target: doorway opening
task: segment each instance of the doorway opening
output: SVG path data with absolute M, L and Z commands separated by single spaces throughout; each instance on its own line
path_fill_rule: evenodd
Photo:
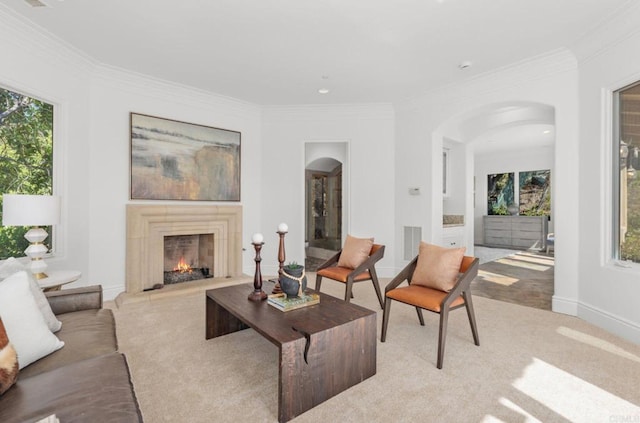
M 314 161 L 307 166 L 305 173 L 306 222 L 305 227 L 306 251 L 305 264 L 307 271 L 315 271 L 317 267 L 341 248 L 342 240 L 342 196 L 342 190 L 343 170 L 342 163 L 332 158 L 323 158 Z

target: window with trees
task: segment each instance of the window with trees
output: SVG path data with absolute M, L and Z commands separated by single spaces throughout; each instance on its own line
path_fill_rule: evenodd
M 0 86 L 0 194 L 8 193 L 27 194 L 53 194 L 53 105 L 28 96 L 5 89 Z M 23 236 L 29 228 L 1 226 L 0 231 L 0 259 L 24 256 L 24 251 L 30 243 Z M 52 235 L 51 228 L 46 228 L 48 233 Z M 46 241 L 51 243 L 51 235 Z M 2 209 L 0 204 L 0 214 Z
M 614 258 L 622 260 L 640 263 L 640 177 L 636 170 L 640 168 L 640 81 L 614 93 L 614 159 L 613 168 L 614 192 L 617 196 L 614 200 Z

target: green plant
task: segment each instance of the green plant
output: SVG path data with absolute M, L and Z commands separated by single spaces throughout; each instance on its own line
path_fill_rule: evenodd
M 506 206 L 505 205 L 502 205 L 498 206 L 494 206 L 492 209 L 494 215 L 509 215 L 509 212 Z
M 298 269 L 304 267 L 300 264 L 299 264 L 295 261 L 291 261 L 283 267 L 290 269 Z

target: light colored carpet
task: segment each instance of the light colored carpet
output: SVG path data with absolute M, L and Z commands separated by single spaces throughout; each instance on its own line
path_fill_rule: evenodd
M 342 422 L 616 422 L 640 421 L 640 346 L 625 341 L 576 318 L 480 297 L 474 297 L 481 347 L 474 346 L 465 310 L 451 312 L 443 370 L 435 368 L 438 325 L 438 315 L 425 313 L 426 327 L 419 326 L 414 308 L 397 303 L 392 305 L 387 341 L 378 345 L 376 375 L 323 403 L 293 420 L 297 422 L 337 421 Z M 278 349 L 251 329 L 205 341 L 205 291 L 179 296 L 126 304 L 115 310 L 120 350 L 127 355 L 137 396 L 146 422 L 277 422 Z M 382 314 L 371 285 L 364 283 L 354 286 L 355 303 L 378 311 L 378 340 L 380 335 Z M 342 298 L 343 285 L 326 281 L 322 291 Z

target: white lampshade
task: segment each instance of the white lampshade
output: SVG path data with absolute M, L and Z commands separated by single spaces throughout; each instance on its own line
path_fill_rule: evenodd
M 29 247 L 25 250 L 25 254 L 31 259 L 30 266 L 31 271 L 37 279 L 42 279 L 47 277 L 45 272 L 47 265 L 43 258 L 47 254 L 48 248 L 42 243 L 48 236 L 47 232 L 38 226 L 46 226 L 58 224 L 60 221 L 60 198 L 56 196 L 44 195 L 35 195 L 3 194 L 3 217 L 2 222 L 4 226 L 33 226 L 24 236 L 30 243 Z
M 43 195 L 3 194 L 3 217 L 2 222 L 4 226 L 46 226 L 58 224 L 60 221 L 60 197 L 57 196 Z

